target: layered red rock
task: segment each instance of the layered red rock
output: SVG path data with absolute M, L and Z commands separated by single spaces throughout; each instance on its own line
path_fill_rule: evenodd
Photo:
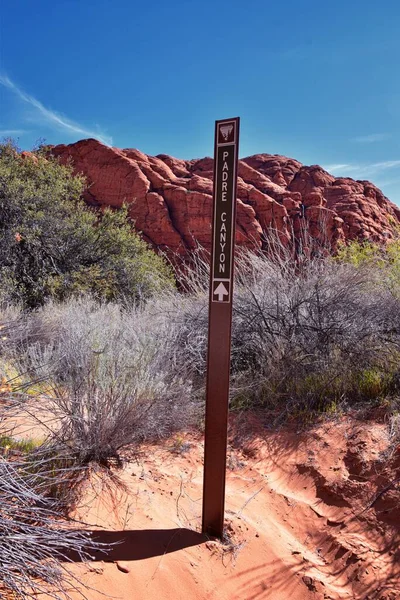
M 237 204 L 237 244 L 251 248 L 262 248 L 267 242 L 270 229 L 276 230 L 282 243 L 289 245 L 303 232 L 334 250 L 340 240 L 354 239 L 384 242 L 393 237 L 395 229 L 400 223 L 400 208 L 388 200 L 376 186 L 367 181 L 357 181 L 347 178 L 336 178 L 317 165 L 306 167 L 296 160 L 277 155 L 259 154 L 239 160 Z M 199 244 L 209 249 L 211 229 L 213 160 L 209 158 L 194 160 L 177 159 L 167 155 L 149 156 L 136 149 L 122 149 L 108 147 L 93 138 L 68 145 L 60 145 L 52 148 L 52 153 L 65 163 L 71 161 L 75 172 L 84 174 L 88 182 L 86 199 L 91 205 L 119 207 L 126 203 L 137 230 L 158 249 L 184 254 Z

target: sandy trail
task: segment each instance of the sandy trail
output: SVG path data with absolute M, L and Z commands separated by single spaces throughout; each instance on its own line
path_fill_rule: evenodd
M 119 542 L 107 557 L 100 554 L 90 564 L 73 564 L 72 571 L 93 588 L 85 593 L 90 600 L 101 600 L 105 593 L 122 600 L 304 600 L 315 599 L 394 600 L 400 598 L 400 525 L 398 518 L 400 492 L 395 485 L 366 510 L 376 494 L 400 471 L 400 452 L 389 439 L 384 424 L 362 423 L 345 417 L 339 421 L 322 424 L 307 432 L 297 432 L 289 428 L 276 433 L 267 430 L 239 450 L 229 447 L 226 506 L 227 531 L 225 543 L 209 540 L 200 534 L 202 491 L 202 440 L 195 436 L 187 437 L 184 444 L 167 443 L 162 446 L 145 446 L 138 460 L 125 466 L 122 477 L 130 492 L 113 498 L 107 493 L 88 491 L 86 500 L 77 515 L 89 523 L 100 541 Z

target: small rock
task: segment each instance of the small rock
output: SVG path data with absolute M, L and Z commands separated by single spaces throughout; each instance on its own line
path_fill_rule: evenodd
M 120 571 L 124 573 L 128 573 L 130 572 L 130 568 L 127 564 L 127 563 L 119 561 L 115 561 L 117 562 L 115 563 L 119 571 Z

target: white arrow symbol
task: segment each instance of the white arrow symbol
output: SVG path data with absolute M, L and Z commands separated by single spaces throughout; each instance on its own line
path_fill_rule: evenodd
M 214 295 L 216 295 L 218 296 L 218 300 L 219 302 L 223 301 L 223 297 L 226 295 L 229 295 L 229 293 L 223 283 L 221 282 L 214 291 Z

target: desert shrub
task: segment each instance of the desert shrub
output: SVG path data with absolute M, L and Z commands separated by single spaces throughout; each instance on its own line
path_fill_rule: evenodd
M 13 597 L 25 600 L 37 598 L 38 594 L 46 593 L 46 597 L 57 599 L 69 597 L 67 591 L 74 589 L 82 594 L 82 585 L 66 568 L 67 563 L 77 556 L 83 561 L 91 558 L 90 553 L 96 550 L 106 551 L 104 545 L 92 541 L 87 533 L 76 529 L 61 519 L 57 502 L 46 493 L 49 482 L 42 469 L 40 479 L 32 466 L 32 462 L 10 462 L 0 457 L 0 597 Z M 51 477 L 53 484 L 60 473 L 52 472 Z
M 206 373 L 207 363 L 208 325 L 208 294 L 204 292 L 183 296 L 170 296 L 165 302 L 157 304 L 159 310 L 165 310 L 171 320 L 175 325 L 177 333 L 176 342 L 177 354 L 179 362 L 187 369 L 196 389 L 203 384 Z
M 339 247 L 336 258 L 340 262 L 351 264 L 357 267 L 367 266 L 375 268 L 381 275 L 384 279 L 390 290 L 398 297 L 400 296 L 400 230 L 396 229 L 393 238 L 384 245 L 366 241 L 361 242 L 357 240 L 352 241 Z
M 25 318 L 42 323 L 34 329 L 44 333 L 19 344 L 17 348 L 8 347 L 7 352 L 18 372 L 24 374 L 26 392 L 40 380 L 41 388 L 35 399 L 36 410 L 42 415 L 47 412 L 51 421 L 57 425 L 53 428 L 48 425 L 52 432 L 42 450 L 84 467 L 93 463 L 105 467 L 121 464 L 123 453 L 145 440 L 158 440 L 191 422 L 194 409 L 193 391 L 188 367 L 179 361 L 179 326 L 164 312 L 160 312 L 157 300 L 143 308 L 125 309 L 115 304 L 98 304 L 93 300 L 81 299 L 59 304 L 49 304 Z
M 309 252 L 310 242 L 295 260 L 291 249 L 283 247 L 278 237 L 272 235 L 269 254 L 240 253 L 237 257 L 236 281 L 233 308 L 232 358 L 231 365 L 231 407 L 246 408 L 259 404 L 293 415 L 310 411 L 332 410 L 347 403 L 366 402 L 398 394 L 400 389 L 399 365 L 400 335 L 400 297 L 393 293 L 393 269 L 381 266 L 382 259 L 333 260 L 322 252 Z M 199 376 L 204 377 L 206 368 L 208 288 L 208 274 L 203 262 L 200 266 L 194 260 L 194 273 L 184 274 L 185 281 L 182 287 L 191 291 L 179 311 L 182 322 L 180 344 L 185 356 Z
M 383 246 L 367 241 L 353 240 L 345 244 L 340 245 L 335 258 L 341 262 L 343 262 L 351 264 L 357 267 L 366 264 L 376 264 L 384 261 L 385 251 Z
M 243 252 L 237 255 L 236 281 L 234 294 L 231 375 L 231 406 L 235 408 L 250 408 L 255 405 L 267 406 L 291 416 L 313 411 L 332 411 L 346 404 L 375 401 L 398 395 L 400 388 L 400 296 L 394 293 L 392 262 L 387 269 L 381 264 L 383 259 L 354 260 L 332 259 L 323 252 L 309 251 L 312 245 L 309 241 L 295 261 L 291 249 L 284 246 L 272 232 L 269 253 L 257 254 Z M 208 294 L 208 271 L 204 257 L 198 254 L 192 261 L 193 271 L 181 271 L 179 285 L 188 292 L 174 310 L 170 309 L 180 321 L 179 338 L 182 360 L 191 365 L 193 376 L 204 382 L 206 369 Z
M 243 402 L 243 388 L 255 402 L 277 407 L 302 403 L 310 409 L 322 409 L 335 403 L 364 400 L 380 397 L 394 390 L 397 373 L 400 344 L 400 301 L 391 293 L 381 272 L 372 263 L 356 266 L 330 260 L 312 260 L 299 268 L 292 262 L 251 255 L 240 276 L 236 291 L 232 352 L 233 374 Z
M 125 298 L 130 301 L 148 297 L 173 284 L 171 271 L 163 259 L 155 254 L 133 231 L 125 207 L 119 211 L 108 209 L 100 214 L 88 208 L 81 199 L 86 184 L 82 177 L 72 175 L 72 167 L 63 165 L 40 152 L 29 157 L 23 157 L 11 143 L 0 144 L 0 299 L 20 302 L 26 307 L 31 308 L 41 305 L 49 298 L 61 300 L 71 296 L 89 292 L 100 299 L 112 300 Z
M 61 424 L 55 443 L 78 464 L 118 464 L 125 452 L 142 440 L 159 439 L 188 424 L 202 406 L 205 382 L 208 314 L 208 275 L 205 263 L 195 266 L 193 271 L 185 270 L 180 286 L 186 292 L 166 291 L 159 297 L 131 308 L 113 303 L 102 304 L 92 299 L 69 300 L 62 303 L 52 302 L 30 313 L 12 312 L 0 317 L 6 339 L 0 341 L 0 359 L 7 362 L 8 372 L 18 373 L 18 390 L 30 398 L 35 397 L 38 407 L 45 405 Z M 298 262 L 283 249 L 275 255 L 243 254 L 239 256 L 234 300 L 231 375 L 232 407 L 248 408 L 259 404 L 292 416 L 309 411 L 331 411 L 346 404 L 379 400 L 400 394 L 400 320 L 399 297 L 392 291 L 389 272 L 369 261 L 359 264 L 308 255 Z

